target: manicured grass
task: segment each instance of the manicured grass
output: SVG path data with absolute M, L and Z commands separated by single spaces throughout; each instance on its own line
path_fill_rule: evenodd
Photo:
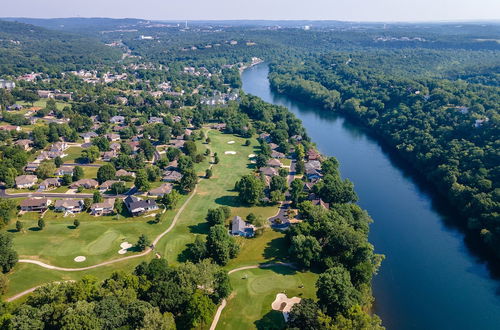
M 41 100 L 34 102 L 33 106 L 36 107 L 46 108 L 47 99 L 41 99 Z M 58 110 L 62 110 L 65 106 L 67 106 L 71 107 L 71 104 L 66 102 L 60 101 L 56 101 L 56 106 Z M 29 108 L 31 107 L 31 103 L 28 103 L 23 101 L 19 101 L 18 104 L 22 105 L 27 108 Z
M 291 159 L 285 158 L 283 159 L 279 159 L 280 162 L 285 166 L 290 166 L 291 164 Z
M 315 298 L 315 289 L 314 284 L 317 278 L 316 274 L 309 272 L 299 272 L 284 266 L 275 266 L 265 269 L 256 269 L 244 270 L 231 274 L 230 278 L 233 289 L 233 293 L 228 300 L 225 308 L 222 313 L 218 323 L 217 329 L 275 329 L 284 328 L 285 323 L 281 312 L 271 310 L 271 304 L 275 299 L 277 293 L 285 293 L 288 297 Z
M 84 174 L 84 178 L 91 179 L 96 179 L 97 177 L 97 173 L 99 169 L 99 167 L 82 167 Z
M 77 161 L 75 161 L 81 157 L 81 153 L 83 149 L 83 148 L 76 146 L 72 146 L 67 149 L 63 153 L 67 155 L 62 160 L 66 163 L 77 163 Z
M 179 218 L 177 225 L 169 235 L 157 245 L 157 250 L 168 259 L 171 264 L 184 260 L 182 253 L 186 248 L 188 244 L 193 242 L 197 234 L 207 234 L 209 228 L 205 220 L 207 209 L 222 206 L 230 206 L 234 215 L 246 216 L 250 212 L 267 217 L 274 215 L 277 211 L 277 207 L 242 207 L 237 198 L 237 192 L 233 191 L 235 182 L 243 175 L 251 172 L 251 165 L 248 158 L 248 154 L 253 153 L 258 142 L 252 138 L 252 146 L 242 146 L 246 139 L 240 138 L 233 135 L 224 134 L 210 129 L 207 133 L 211 140 L 209 145 L 202 145 L 197 142 L 199 151 L 204 150 L 203 146 L 210 148 L 213 154 L 216 151 L 221 161 L 213 166 L 213 176 L 209 179 L 203 179 L 199 182 L 196 194 Z M 196 164 L 197 173 L 202 176 L 209 163 Z M 236 155 L 226 155 L 224 151 L 237 151 Z M 235 141 L 235 144 L 228 144 L 229 141 Z

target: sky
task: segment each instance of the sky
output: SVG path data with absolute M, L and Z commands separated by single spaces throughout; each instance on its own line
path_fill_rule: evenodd
M 17 0 L 11 1 L 3 0 L 0 9 L 0 17 L 28 17 L 43 18 L 66 17 L 93 17 L 134 18 L 164 20 L 220 20 L 239 19 L 296 20 L 300 19 L 309 20 L 377 21 L 442 21 L 465 20 L 500 20 L 500 0 L 337 0 L 151 0 Z

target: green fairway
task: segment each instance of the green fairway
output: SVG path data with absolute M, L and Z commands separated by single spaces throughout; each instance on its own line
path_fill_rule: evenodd
M 239 271 L 230 275 L 233 292 L 228 300 L 225 308 L 222 313 L 216 329 L 275 329 L 284 328 L 285 323 L 281 312 L 271 310 L 271 304 L 275 299 L 277 293 L 284 293 L 290 298 L 295 296 L 302 298 L 315 298 L 315 288 L 314 284 L 317 278 L 316 274 L 309 272 L 299 272 L 284 266 L 274 266 L 266 269 L 252 269 Z
M 240 138 L 233 135 L 224 134 L 210 129 L 207 133 L 211 140 L 209 148 L 219 156 L 220 162 L 213 166 L 213 176 L 207 180 L 201 180 L 198 185 L 197 193 L 192 199 L 188 208 L 182 213 L 174 230 L 163 240 L 157 246 L 157 250 L 172 263 L 183 261 L 183 257 L 178 257 L 186 248 L 188 244 L 193 242 L 196 234 L 205 234 L 209 231 L 205 219 L 207 209 L 225 205 L 231 207 L 233 215 L 239 215 L 244 217 L 251 212 L 266 218 L 275 214 L 277 210 L 275 206 L 267 207 L 242 207 L 237 198 L 237 194 L 233 189 L 236 181 L 243 175 L 251 172 L 251 165 L 247 156 L 254 152 L 258 142 L 252 138 L 252 145 L 248 146 L 243 145 L 246 139 Z M 198 174 L 204 174 L 204 169 L 197 167 Z M 226 151 L 235 151 L 237 154 L 225 154 Z M 228 145 L 229 141 L 236 142 Z M 198 145 L 198 149 L 203 148 Z

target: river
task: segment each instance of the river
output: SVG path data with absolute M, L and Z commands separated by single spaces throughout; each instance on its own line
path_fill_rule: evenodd
M 361 129 L 344 118 L 316 107 L 303 104 L 271 91 L 267 77 L 269 68 L 265 63 L 246 69 L 242 76 L 244 92 L 258 96 L 271 103 L 285 106 L 301 120 L 312 140 L 323 154 L 336 157 L 340 162 L 341 174 L 352 181 L 359 196 L 360 206 L 367 210 L 374 220 L 369 237 L 377 252 L 386 255 L 379 272 L 373 279 L 373 289 L 376 300 L 374 308 L 388 329 L 500 329 L 500 291 L 499 282 L 492 278 L 486 264 L 472 254 L 466 245 L 461 231 L 447 224 L 447 219 L 454 216 L 424 184 L 418 183 L 401 162 Z

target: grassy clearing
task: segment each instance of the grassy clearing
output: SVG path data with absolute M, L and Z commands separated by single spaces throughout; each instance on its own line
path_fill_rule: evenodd
M 275 299 L 277 293 L 284 293 L 289 297 L 296 296 L 302 298 L 315 298 L 315 289 L 314 284 L 318 275 L 310 272 L 299 272 L 283 266 L 276 266 L 266 269 L 253 269 L 240 271 L 230 275 L 231 283 L 233 287 L 233 293 L 228 300 L 226 308 L 222 312 L 217 329 L 274 329 L 283 328 L 285 324 L 282 313 L 271 309 L 271 304 Z
M 72 146 L 63 152 L 67 155 L 63 158 L 63 159 L 65 163 L 77 163 L 77 160 L 81 157 L 81 153 L 83 149 L 83 148 L 76 146 Z

